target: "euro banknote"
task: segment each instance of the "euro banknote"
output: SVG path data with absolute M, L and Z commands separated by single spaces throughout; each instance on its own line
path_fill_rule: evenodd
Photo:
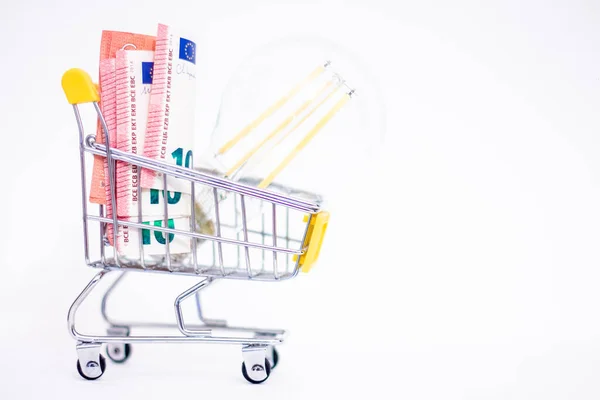
M 154 51 L 121 50 L 117 52 L 116 67 L 116 95 L 117 118 L 116 145 L 117 149 L 136 154 L 142 154 L 145 144 L 146 128 L 153 73 Z M 116 169 L 117 185 L 116 189 L 117 205 L 117 216 L 122 217 L 130 217 L 143 216 L 144 221 L 150 217 L 162 218 L 164 214 L 164 196 L 156 189 L 140 188 L 140 171 L 137 165 L 119 161 Z M 168 215 L 175 217 L 190 215 L 190 194 L 170 193 L 167 200 Z
M 108 31 L 102 31 L 100 51 L 100 62 L 109 59 L 116 59 L 116 52 L 124 48 L 143 50 L 154 50 L 156 38 L 152 36 L 126 32 Z M 105 189 L 106 185 L 105 178 L 105 158 L 101 156 L 94 156 L 94 161 L 92 173 L 92 179 L 90 187 L 90 202 L 98 204 L 106 204 L 106 198 Z M 100 143 L 104 143 L 104 135 L 100 123 L 97 123 L 96 142 Z M 102 83 L 102 79 L 100 79 L 100 96 L 104 90 Z
M 191 167 L 194 130 L 194 123 L 196 88 L 196 44 L 188 38 L 181 36 L 169 26 L 159 24 L 156 44 L 153 80 L 151 90 L 148 119 L 144 149 L 144 156 L 180 166 Z M 190 186 L 188 182 L 171 177 L 167 181 L 167 188 L 164 188 L 162 177 L 154 171 L 143 168 L 141 182 L 143 187 L 161 190 L 161 195 L 165 197 L 172 193 L 170 198 L 172 202 L 186 201 L 187 197 L 177 195 L 177 193 L 190 193 Z
M 119 256 L 123 262 L 132 261 L 137 262 L 141 259 L 140 248 L 140 244 L 142 249 L 146 263 L 151 264 L 161 261 L 166 252 L 167 242 L 169 247 L 169 252 L 173 255 L 177 255 L 190 253 L 191 249 L 191 239 L 185 236 L 172 233 L 168 233 L 147 229 L 142 229 L 140 234 L 140 228 L 124 225 L 119 227 L 118 243 L 116 247 Z M 189 231 L 190 227 L 190 217 L 183 217 L 181 218 L 169 218 L 167 222 L 167 228 L 181 230 Z M 164 218 L 142 222 L 148 226 L 165 227 Z

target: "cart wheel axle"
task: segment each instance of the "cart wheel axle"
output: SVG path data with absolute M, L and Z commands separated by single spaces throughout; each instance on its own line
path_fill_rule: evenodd
M 112 361 L 116 363 L 124 363 L 129 357 L 131 353 L 131 345 L 128 343 L 122 344 L 124 343 L 116 343 L 114 344 L 107 344 L 106 352 L 108 357 Z
M 251 367 L 251 371 L 254 373 L 260 373 L 264 371 L 266 377 L 260 380 L 256 380 L 250 377 L 247 370 L 245 362 L 242 363 L 242 373 L 245 379 L 249 382 L 254 384 L 258 384 L 262 383 L 266 381 L 270 375 L 271 371 L 271 366 L 267 358 L 266 360 L 265 358 L 264 367 L 260 364 L 256 364 Z
M 102 376 L 106 368 L 106 362 L 104 356 L 99 355 L 99 364 L 94 361 L 88 361 L 85 366 L 85 368 L 82 368 L 80 361 L 81 360 L 77 360 L 77 370 L 81 377 L 87 380 L 96 380 Z

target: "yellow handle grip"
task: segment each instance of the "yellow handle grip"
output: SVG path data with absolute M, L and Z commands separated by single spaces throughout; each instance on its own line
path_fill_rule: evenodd
M 99 102 L 100 98 L 97 87 L 93 82 L 89 74 L 82 70 L 77 68 L 73 68 L 64 73 L 61 82 L 63 90 L 70 104 L 79 104 L 91 102 Z

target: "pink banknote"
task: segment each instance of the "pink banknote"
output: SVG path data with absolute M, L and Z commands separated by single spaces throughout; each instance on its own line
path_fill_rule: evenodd
M 151 36 L 125 32 L 107 31 L 103 31 L 102 35 L 100 51 L 100 62 L 107 59 L 115 59 L 117 51 L 126 48 L 142 50 L 154 50 L 156 38 Z M 105 185 L 105 172 L 104 157 L 100 156 L 95 156 L 92 174 L 92 180 L 90 188 L 90 202 L 98 204 L 106 204 Z M 98 123 L 96 137 L 96 141 L 100 143 L 104 143 L 104 136 L 99 121 Z M 101 97 L 103 91 L 102 82 L 100 82 L 100 91 Z
M 153 72 L 154 51 L 119 50 L 117 54 L 117 70 L 116 75 L 117 97 L 116 101 L 117 113 L 117 149 L 136 154 L 142 154 L 145 144 L 146 129 Z M 144 221 L 164 217 L 164 199 L 162 193 L 157 189 L 141 188 L 138 166 L 123 162 L 117 162 L 117 216 L 122 217 L 133 217 L 142 216 Z M 169 216 L 191 215 L 189 195 L 180 193 L 169 192 L 169 197 L 167 204 Z M 182 195 L 189 198 L 182 200 Z
M 142 154 L 143 150 L 150 93 L 154 55 L 154 51 L 120 50 L 117 54 L 116 64 L 117 68 L 116 75 L 117 139 L 117 149 L 136 154 Z M 138 201 L 140 197 L 139 172 L 138 166 L 123 162 L 117 162 L 116 174 L 117 178 L 117 216 L 122 217 L 133 217 L 138 216 Z
M 160 24 L 158 28 L 154 65 L 154 70 L 144 151 L 144 156 L 177 165 L 189 167 L 192 156 L 196 91 L 196 44 L 188 38 L 181 36 L 170 27 Z M 188 182 L 169 177 L 166 188 L 163 187 L 163 180 L 155 171 L 142 169 L 142 186 L 146 188 L 160 189 L 163 197 L 169 196 L 169 205 L 179 201 L 189 201 L 188 197 L 179 195 L 183 193 L 190 193 L 191 188 Z M 171 193 L 164 193 L 165 188 Z

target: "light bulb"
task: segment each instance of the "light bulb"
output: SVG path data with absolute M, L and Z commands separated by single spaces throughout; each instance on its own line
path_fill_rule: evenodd
M 256 50 L 235 69 L 224 91 L 217 120 L 212 134 L 210 150 L 203 158 L 223 176 L 260 187 L 278 190 L 279 184 L 315 192 L 325 193 L 328 186 L 335 182 L 336 174 L 343 173 L 344 166 L 361 158 L 363 153 L 376 152 L 383 142 L 383 109 L 376 89 L 360 58 L 332 42 L 318 38 L 294 36 L 279 40 Z

